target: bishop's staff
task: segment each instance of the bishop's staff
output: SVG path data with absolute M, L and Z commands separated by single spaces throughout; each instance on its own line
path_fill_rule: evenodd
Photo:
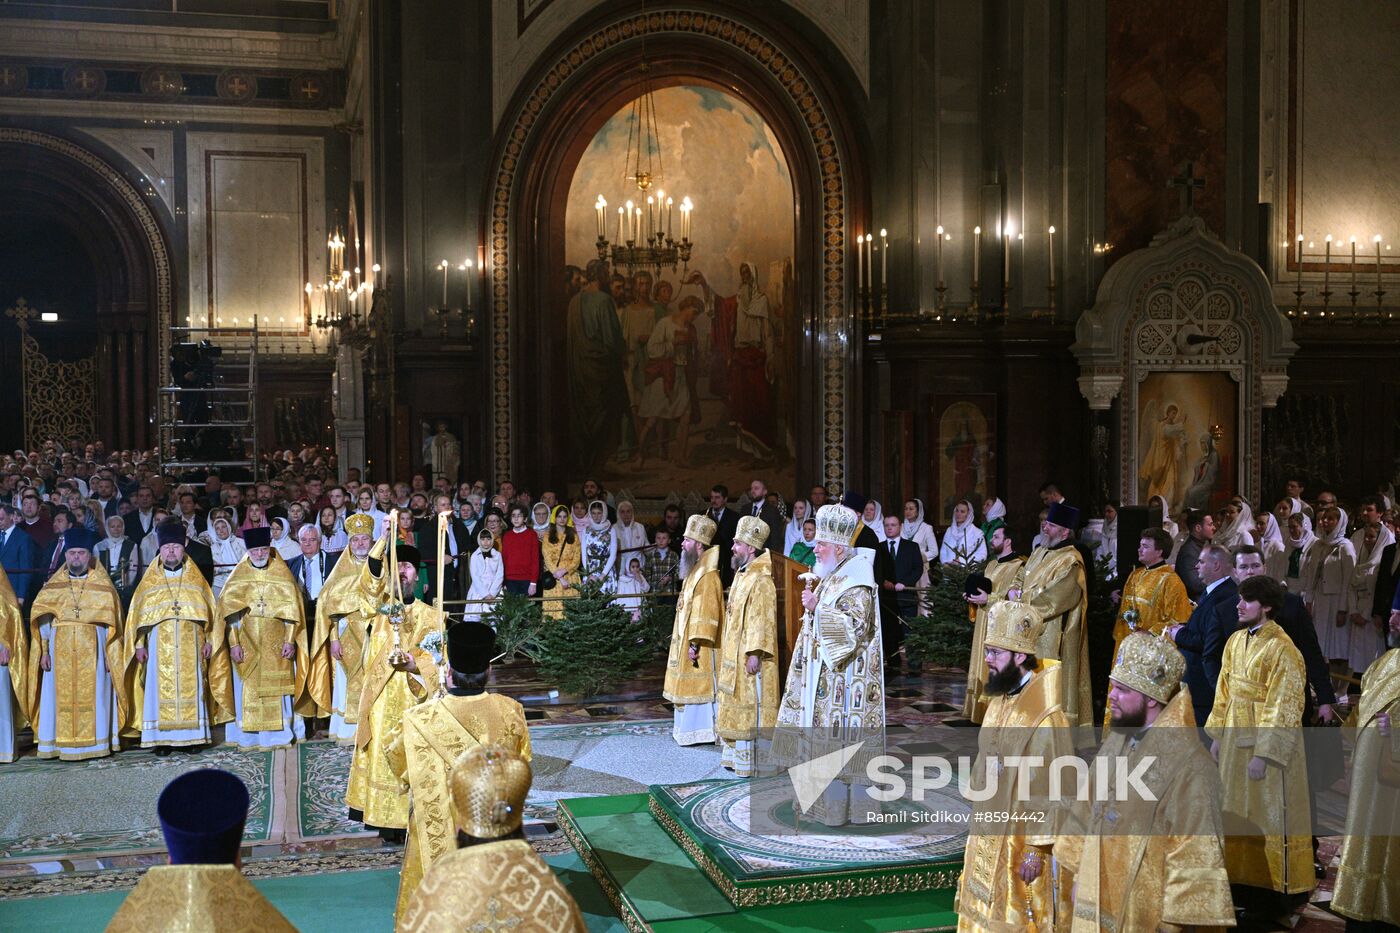
M 436 533 L 437 559 L 436 600 L 435 604 L 438 611 L 438 632 L 445 640 L 446 614 L 444 603 L 444 584 L 446 573 L 445 557 L 446 547 L 446 538 L 450 512 L 439 512 L 437 516 Z
M 379 611 L 387 617 L 392 630 L 393 647 L 388 658 L 391 664 L 400 664 L 405 662 L 408 656 L 401 646 L 400 629 L 404 620 L 404 607 L 401 581 L 398 570 L 397 549 L 398 528 L 397 523 L 398 509 L 392 509 L 389 515 L 387 525 L 388 542 L 387 555 L 388 563 L 386 569 L 390 578 L 387 604 Z

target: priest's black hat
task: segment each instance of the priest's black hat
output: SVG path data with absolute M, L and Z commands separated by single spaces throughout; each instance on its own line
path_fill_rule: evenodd
M 488 668 L 496 653 L 496 632 L 490 625 L 472 621 L 462 621 L 448 628 L 446 634 L 448 662 L 453 671 L 463 674 L 480 674 Z
M 180 520 L 166 520 L 156 527 L 157 541 L 160 546 L 168 544 L 179 544 L 183 546 L 187 543 L 186 527 Z
M 234 864 L 237 858 L 249 807 L 249 793 L 242 780 L 227 771 L 215 769 L 199 769 L 180 775 L 167 785 L 158 799 L 157 812 L 172 864 Z
M 420 563 L 422 559 L 419 551 L 415 546 L 401 543 L 396 546 L 396 558 L 399 563 L 410 563 L 416 566 Z
M 1050 504 L 1046 520 L 1050 523 L 1073 531 L 1078 528 L 1080 515 L 1079 509 L 1063 501 Z
M 971 573 L 965 578 L 964 589 L 964 593 L 968 596 L 975 596 L 980 592 L 990 594 L 993 588 L 993 584 L 991 580 L 983 574 L 977 573 Z
M 94 548 L 96 542 L 95 535 L 84 527 L 79 526 L 68 530 L 62 534 L 64 551 L 72 549 L 85 549 L 91 552 Z
M 857 492 L 848 490 L 844 494 L 840 504 L 841 504 L 853 510 L 859 515 L 863 512 L 868 500 L 868 499 Z
M 246 548 L 250 550 L 256 548 L 271 547 L 271 532 L 270 527 L 249 527 L 244 530 L 243 541 Z

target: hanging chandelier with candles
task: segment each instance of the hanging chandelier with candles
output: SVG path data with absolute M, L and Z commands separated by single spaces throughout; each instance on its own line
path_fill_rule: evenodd
M 625 268 L 629 275 L 643 269 L 658 273 L 664 265 L 675 269 L 688 263 L 693 247 L 691 239 L 693 203 L 687 195 L 677 202 L 659 186 L 665 182 L 662 151 L 644 46 L 641 67 L 643 92 L 632 104 L 626 162 L 623 175 L 626 193 L 617 209 L 613 240 L 608 239 L 610 217 L 607 199 L 600 193 L 595 203 L 598 258 L 610 263 L 614 269 Z M 679 212 L 679 232 L 674 226 Z

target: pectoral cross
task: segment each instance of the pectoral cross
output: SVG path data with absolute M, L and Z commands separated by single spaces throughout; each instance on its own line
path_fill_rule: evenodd
M 1168 187 L 1179 188 L 1181 216 L 1194 215 L 1194 194 L 1196 190 L 1203 189 L 1206 183 L 1204 178 L 1195 178 L 1194 173 L 1194 162 L 1187 161 L 1183 167 L 1181 174 L 1172 178 L 1168 182 Z

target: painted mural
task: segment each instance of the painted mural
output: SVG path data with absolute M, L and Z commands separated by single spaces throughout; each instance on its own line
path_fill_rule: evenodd
M 794 202 L 789 167 L 773 133 L 757 113 L 739 99 L 708 87 L 680 86 L 653 92 L 662 146 L 661 177 L 652 186 L 694 202 L 691 261 L 683 267 L 633 273 L 598 262 L 596 198 L 607 198 L 608 238 L 616 239 L 616 206 L 639 193 L 623 181 L 633 105 L 625 105 L 599 130 L 583 155 L 572 180 L 566 217 L 567 353 L 572 486 L 589 477 L 642 498 L 707 491 L 716 481 L 727 484 L 735 497 L 757 476 L 786 495 L 795 482 L 797 368 L 802 327 L 793 286 Z

